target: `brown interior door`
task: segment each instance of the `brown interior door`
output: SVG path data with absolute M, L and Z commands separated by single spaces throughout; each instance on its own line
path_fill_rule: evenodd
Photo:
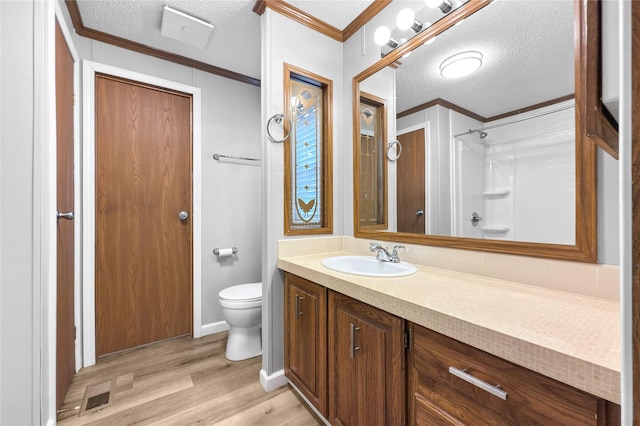
M 398 232 L 425 234 L 425 212 L 426 208 L 425 197 L 425 135 L 424 128 L 398 136 L 398 140 L 402 143 L 402 152 L 397 161 L 397 222 Z
M 75 372 L 74 293 L 74 226 L 71 215 L 66 215 L 67 219 L 59 219 L 57 225 L 57 308 L 56 319 L 57 323 L 56 362 L 56 402 L 57 410 L 61 407 Z M 56 120 L 57 132 L 56 136 L 57 150 L 57 209 L 63 213 L 72 213 L 74 206 L 74 180 L 73 175 L 74 145 L 74 61 L 58 23 L 56 22 Z
M 192 303 L 192 218 L 178 218 L 181 212 L 191 215 L 192 137 L 192 99 L 190 95 L 105 75 L 96 75 L 96 279 L 95 286 L 96 320 L 96 355 L 100 356 L 153 342 L 191 333 Z

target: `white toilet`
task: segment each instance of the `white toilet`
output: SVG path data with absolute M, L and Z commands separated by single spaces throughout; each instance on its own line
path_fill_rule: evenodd
M 219 301 L 223 317 L 230 327 L 226 349 L 226 359 L 233 361 L 240 361 L 261 355 L 262 351 L 261 332 L 262 306 L 262 283 L 250 283 L 233 286 L 222 290 L 219 294 Z

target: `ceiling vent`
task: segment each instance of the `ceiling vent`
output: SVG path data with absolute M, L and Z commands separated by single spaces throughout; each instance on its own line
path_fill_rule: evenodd
M 214 27 L 212 24 L 179 11 L 171 8 L 168 6 L 164 6 L 161 28 L 161 35 L 190 44 L 199 48 L 204 48 L 208 41 Z

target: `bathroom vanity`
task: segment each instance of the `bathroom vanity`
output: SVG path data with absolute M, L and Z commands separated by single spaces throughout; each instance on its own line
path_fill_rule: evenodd
M 322 260 L 330 256 L 357 253 L 335 252 L 278 258 L 278 267 L 285 272 L 285 374 L 297 390 L 332 424 L 403 425 L 526 424 L 619 425 L 619 357 L 618 304 L 614 302 L 417 265 L 418 272 L 410 276 L 394 278 L 365 277 L 337 272 L 322 266 Z

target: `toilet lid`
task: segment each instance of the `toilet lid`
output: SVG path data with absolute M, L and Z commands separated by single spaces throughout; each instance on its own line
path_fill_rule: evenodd
M 256 301 L 262 299 L 262 282 L 257 283 L 241 284 L 223 289 L 219 294 L 219 299 L 229 300 Z

